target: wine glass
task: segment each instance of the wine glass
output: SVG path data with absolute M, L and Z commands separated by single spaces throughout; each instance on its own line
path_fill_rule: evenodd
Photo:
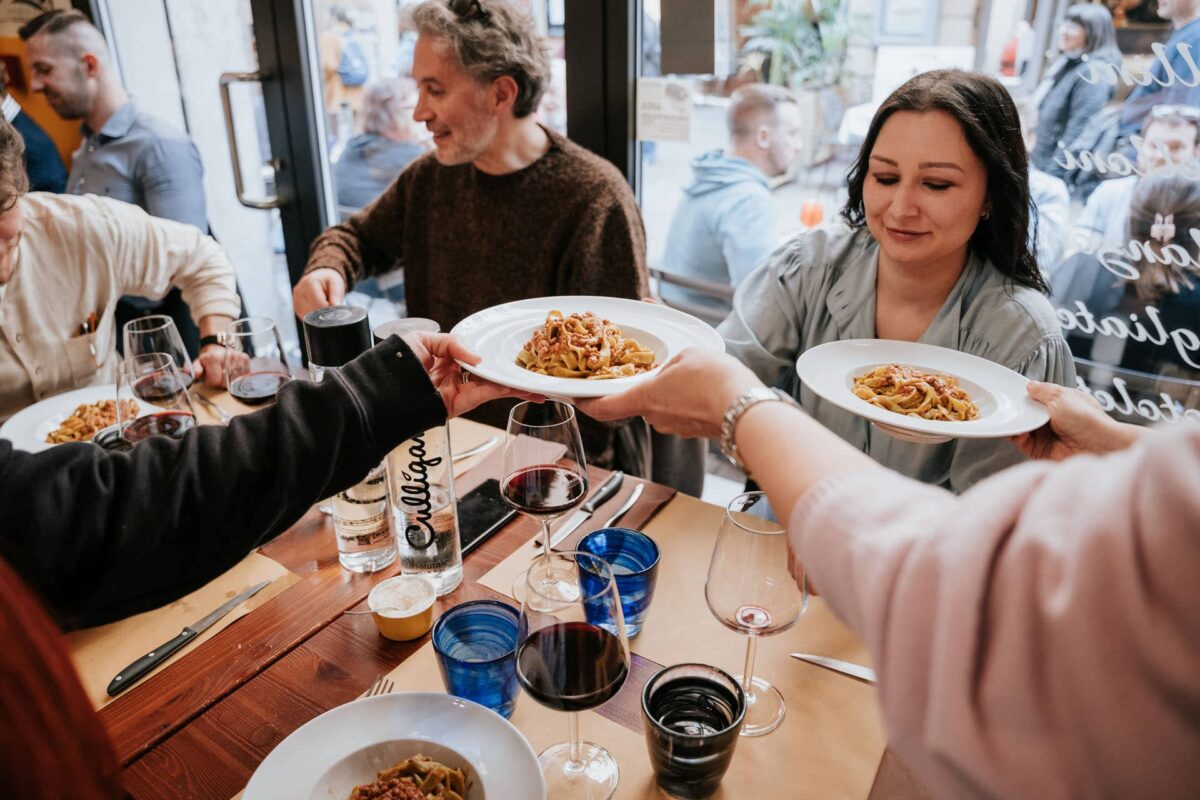
M 229 393 L 243 403 L 253 405 L 273 401 L 279 388 L 292 379 L 281 338 L 275 322 L 268 317 L 259 316 L 240 319 L 228 325 L 221 334 L 221 343 L 226 347 L 225 372 Z
M 183 343 L 180 333 L 173 319 L 166 315 L 150 315 L 125 322 L 123 333 L 123 354 L 125 358 L 150 353 L 164 353 L 170 356 L 185 382 L 185 386 L 190 386 L 195 377 L 194 366 Z
M 572 600 L 579 587 L 573 570 L 560 576 L 552 569 L 549 522 L 579 506 L 586 497 L 589 483 L 584 453 L 574 409 L 571 405 L 556 401 L 536 403 L 526 401 L 518 404 L 510 411 L 502 460 L 502 498 L 509 505 L 540 523 L 543 552 L 544 568 L 536 571 L 542 593 L 560 600 Z
M 535 701 L 550 708 L 569 712 L 569 741 L 550 746 L 537 757 L 547 784 L 547 797 L 568 800 L 607 800 L 617 788 L 619 769 L 613 756 L 601 746 L 580 740 L 578 712 L 604 704 L 620 690 L 630 671 L 630 654 L 619 597 L 611 568 L 601 557 L 580 551 L 556 551 L 536 560 L 527 572 L 518 627 L 517 675 L 519 683 Z M 574 584 L 573 599 L 562 600 L 561 583 L 568 581 Z M 557 576 L 548 594 L 544 572 Z
M 763 518 L 769 511 L 769 502 L 763 492 L 748 492 L 735 497 L 728 505 L 712 554 L 705 589 L 706 600 L 713 615 L 726 626 L 749 637 L 743 673 L 738 679 L 745 693 L 747 707 L 742 736 L 760 736 L 773 731 L 782 722 L 785 712 L 784 700 L 779 691 L 763 679 L 753 676 L 758 637 L 776 634 L 793 626 L 808 607 L 807 583 L 799 588 L 789 572 L 786 532 L 777 525 Z
M 164 353 L 147 353 L 127 358 L 118 365 L 117 413 L 122 438 L 133 445 L 152 435 L 165 435 L 178 439 L 195 425 L 195 415 L 187 389 L 187 383 L 170 356 Z M 148 409 L 150 413 L 140 413 Z

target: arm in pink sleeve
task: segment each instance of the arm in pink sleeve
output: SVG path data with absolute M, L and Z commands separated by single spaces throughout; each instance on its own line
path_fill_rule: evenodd
M 1147 437 L 1134 448 L 1102 458 L 1082 457 L 1058 464 L 1032 463 L 1002 472 L 959 496 L 883 471 L 837 476 L 812 487 L 795 507 L 789 528 L 793 546 L 831 607 L 865 639 L 879 671 L 881 699 L 892 742 L 932 790 L 944 795 L 1181 797 L 1200 784 L 1200 470 L 1200 426 L 1178 426 Z

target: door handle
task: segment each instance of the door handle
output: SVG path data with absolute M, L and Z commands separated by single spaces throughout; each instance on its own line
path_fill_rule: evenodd
M 228 72 L 221 75 L 219 81 L 220 92 L 233 170 L 236 194 L 239 202 L 246 207 L 257 209 L 271 209 L 278 208 L 283 204 L 279 195 L 257 198 L 246 197 L 237 137 L 234 122 L 230 91 L 230 86 L 235 83 L 260 83 L 270 77 L 269 73 L 262 71 L 254 72 Z M 281 165 L 277 159 L 267 162 L 277 171 Z

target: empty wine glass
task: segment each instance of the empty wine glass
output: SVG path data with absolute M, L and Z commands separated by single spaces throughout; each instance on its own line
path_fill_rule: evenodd
M 185 381 L 185 385 L 190 385 L 195 377 L 194 366 L 183 343 L 182 338 L 173 319 L 166 315 L 150 315 L 125 322 L 123 333 L 123 354 L 125 358 L 151 353 L 164 353 L 170 356 Z
M 540 592 L 563 601 L 575 599 L 578 586 L 573 569 L 560 576 L 552 568 L 550 540 L 549 522 L 574 509 L 584 501 L 588 490 L 588 476 L 583 448 L 574 408 L 568 404 L 555 401 L 541 403 L 521 402 L 510 411 L 502 460 L 502 498 L 509 505 L 540 523 L 543 548 L 544 568 L 536 571 Z
M 195 425 L 195 415 L 187 389 L 187 383 L 169 355 L 155 352 L 128 357 L 118 365 L 117 409 L 121 435 L 129 444 L 135 444 L 152 435 L 165 435 L 178 439 Z
M 256 405 L 274 400 L 277 390 L 292 379 L 281 338 L 275 322 L 267 316 L 242 318 L 229 324 L 221 334 L 221 343 L 226 347 L 225 372 L 229 394 L 246 404 Z
M 771 732 L 782 722 L 785 712 L 784 700 L 779 691 L 764 680 L 753 676 L 758 638 L 784 631 L 796 623 L 807 607 L 808 598 L 807 585 L 799 588 L 789 572 L 786 531 L 764 518 L 770 504 L 763 492 L 747 492 L 729 502 L 714 548 L 705 587 L 706 600 L 713 615 L 729 628 L 749 636 L 743 673 L 738 679 L 745 693 L 747 707 L 742 736 L 758 736 Z
M 547 785 L 547 797 L 566 800 L 606 800 L 616 791 L 619 775 L 618 765 L 607 749 L 580 739 L 578 712 L 599 706 L 617 694 L 630 672 L 630 655 L 619 596 L 610 566 L 601 557 L 580 551 L 562 551 L 537 559 L 527 572 L 518 627 L 517 675 L 519 683 L 535 701 L 550 708 L 569 712 L 569 741 L 549 746 L 538 758 Z M 574 584 L 573 600 L 562 600 L 561 583 L 568 581 Z M 543 571 L 558 576 L 547 594 Z M 616 623 L 606 629 L 592 620 Z

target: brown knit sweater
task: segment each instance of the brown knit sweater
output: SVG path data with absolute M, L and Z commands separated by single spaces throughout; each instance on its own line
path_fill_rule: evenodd
M 496 176 L 480 172 L 472 165 L 442 167 L 430 153 L 411 164 L 376 201 L 342 224 L 333 226 L 314 241 L 306 270 L 327 267 L 340 271 L 351 287 L 357 280 L 403 267 L 408 314 L 437 320 L 445 331 L 470 314 L 499 303 L 551 295 L 590 294 L 638 299 L 648 294 L 644 227 L 632 192 L 619 171 L 608 162 L 549 130 L 551 148 L 539 160 L 517 172 Z
M 402 267 L 405 274 L 405 298 L 409 315 L 434 319 L 446 330 L 474 312 L 505 302 L 554 295 L 601 295 L 636 299 L 648 295 L 645 233 L 635 198 L 620 172 L 610 163 L 548 129 L 552 147 L 532 165 L 516 172 L 497 176 L 481 172 L 472 165 L 442 167 L 430 153 L 411 164 L 377 200 L 343 223 L 331 227 L 314 241 L 306 270 L 331 267 L 342 273 L 350 287 L 358 280 Z M 599 465 L 628 467 L 638 475 L 634 463 L 613 456 L 614 428 L 585 420 L 581 427 L 589 458 Z M 471 416 L 503 428 L 509 403 L 492 403 Z

